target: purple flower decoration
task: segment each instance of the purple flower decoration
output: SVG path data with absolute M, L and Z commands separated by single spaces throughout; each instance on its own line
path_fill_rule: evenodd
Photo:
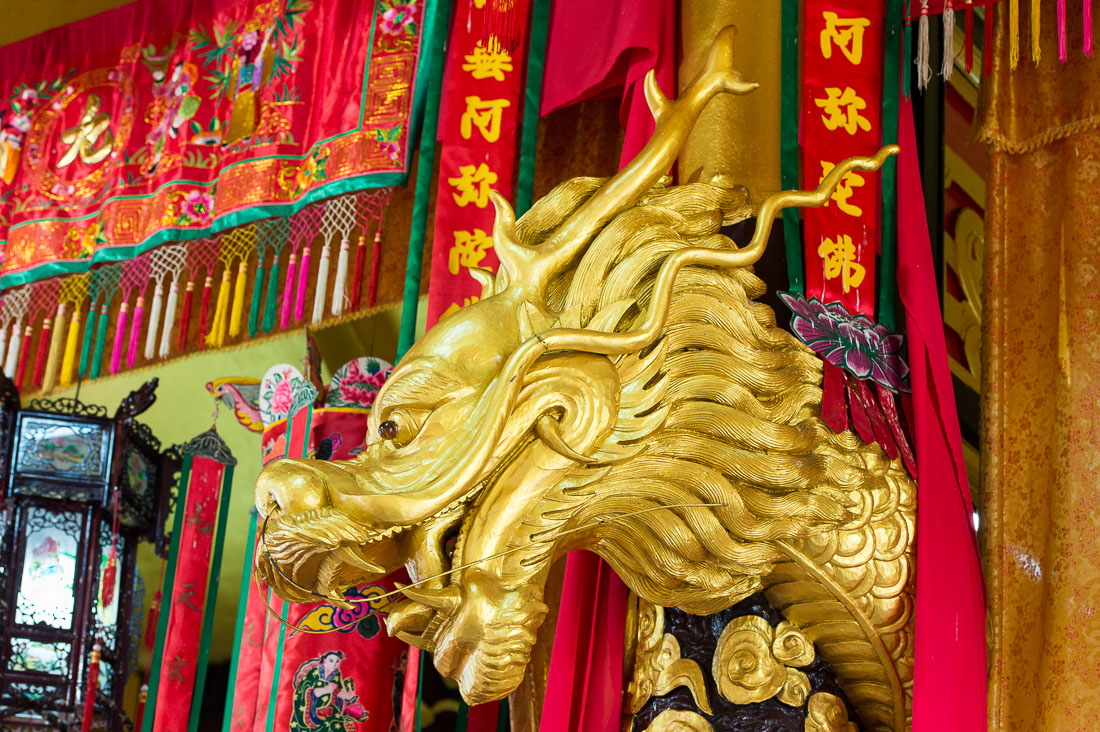
M 884 326 L 873 322 L 864 315 L 852 316 L 840 302 L 824 304 L 816 298 L 807 299 L 793 293 L 779 292 L 779 296 L 793 313 L 791 328 L 795 335 L 821 357 L 834 365 L 845 369 L 861 380 L 869 378 L 894 391 L 909 393 L 910 389 L 906 381 L 909 368 L 902 355 L 903 336 L 892 332 Z

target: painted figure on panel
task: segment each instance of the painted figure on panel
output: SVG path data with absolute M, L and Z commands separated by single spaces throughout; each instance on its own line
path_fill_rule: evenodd
M 223 145 L 227 146 L 237 142 L 250 140 L 257 122 L 257 95 L 260 89 L 271 78 L 273 61 L 274 47 L 271 43 L 274 25 L 264 29 L 252 21 L 246 27 L 238 42 L 230 90 L 232 108 Z
M 290 732 L 353 732 L 357 722 L 365 721 L 370 714 L 358 700 L 353 679 L 344 677 L 339 669 L 345 655 L 339 651 L 328 651 L 302 665 L 295 674 L 294 681 L 295 697 L 294 714 L 290 724 Z

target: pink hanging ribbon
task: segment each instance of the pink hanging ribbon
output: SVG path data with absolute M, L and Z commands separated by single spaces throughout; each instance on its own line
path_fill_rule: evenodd
M 289 327 L 290 321 L 290 317 L 293 304 L 293 298 L 294 280 L 296 273 L 297 255 L 297 251 L 292 251 L 289 256 L 287 266 L 286 277 L 283 290 L 283 298 L 280 315 L 280 328 L 284 329 Z
M 1092 0 L 1083 0 L 1083 50 L 1085 54 L 1091 56 L 1093 52 L 1093 31 L 1092 8 Z
M 127 316 L 129 309 L 128 303 L 124 300 L 121 305 L 116 321 L 109 373 L 116 374 L 120 369 L 126 330 Z
M 1059 60 L 1061 63 L 1065 63 L 1067 58 L 1067 39 L 1066 16 L 1066 0 L 1057 0 L 1057 16 Z
M 303 248 L 298 274 L 294 313 L 296 322 L 301 321 L 304 316 L 304 311 L 308 280 L 310 269 L 310 258 L 311 252 L 308 242 Z
M 128 346 L 126 362 L 127 368 L 134 368 L 136 360 L 144 309 L 144 297 L 139 295 L 137 299 L 130 326 L 129 342 Z

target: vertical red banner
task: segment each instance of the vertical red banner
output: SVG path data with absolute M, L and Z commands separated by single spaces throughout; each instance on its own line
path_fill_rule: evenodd
M 226 464 L 195 455 L 191 460 L 179 546 L 178 562 L 175 573 L 160 672 L 153 729 L 157 732 L 187 732 L 190 715 L 198 655 L 203 625 L 209 571 L 221 492 Z
M 447 315 L 481 298 L 481 286 L 468 274 L 471 267 L 496 271 L 498 260 L 492 245 L 494 211 L 488 193 L 495 190 L 510 200 L 514 185 L 517 133 L 522 113 L 523 78 L 530 0 L 514 0 L 507 11 L 483 0 L 459 0 L 449 43 L 440 121 L 441 141 L 439 187 L 437 192 L 427 316 L 428 328 Z
M 803 144 L 802 185 L 812 189 L 838 162 L 855 155 L 873 155 L 880 148 L 881 128 L 884 5 L 882 0 L 805 0 L 801 43 L 802 61 L 801 135 Z M 803 211 L 807 295 L 826 302 L 839 301 L 851 312 L 874 317 L 875 295 L 875 266 L 880 230 L 880 173 L 851 172 L 844 176 L 827 205 Z
M 259 689 L 267 612 L 264 602 L 267 590 L 261 587 L 253 574 L 249 579 L 249 591 L 246 597 L 245 621 L 238 650 L 238 674 L 235 681 L 234 699 L 233 708 L 230 713 L 231 723 L 230 728 L 231 732 L 251 732 L 254 722 Z

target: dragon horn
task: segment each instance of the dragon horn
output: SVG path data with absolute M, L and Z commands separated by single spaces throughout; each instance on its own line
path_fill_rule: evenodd
M 745 82 L 733 68 L 733 45 L 736 29 L 728 26 L 719 32 L 712 44 L 708 58 L 703 68 L 675 101 L 669 101 L 659 89 L 652 71 L 647 76 L 645 84 L 646 97 L 655 118 L 655 131 L 643 150 L 624 168 L 606 182 L 558 228 L 548 240 L 534 250 L 539 256 L 533 260 L 529 271 L 530 283 L 542 292 L 553 274 L 565 267 L 599 230 L 613 217 L 632 206 L 668 172 L 686 141 L 698 117 L 711 98 L 722 93 L 743 95 L 752 92 L 758 85 Z
M 452 612 L 457 608 L 461 600 L 461 591 L 456 587 L 452 585 L 442 589 L 432 589 L 395 583 L 395 587 L 401 591 L 405 596 L 414 601 L 434 609 Z

